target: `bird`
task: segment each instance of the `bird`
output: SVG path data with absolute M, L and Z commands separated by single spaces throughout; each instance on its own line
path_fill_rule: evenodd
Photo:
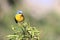
M 14 18 L 16 23 L 19 23 L 24 21 L 24 16 L 22 11 L 20 10 L 18 10 Z

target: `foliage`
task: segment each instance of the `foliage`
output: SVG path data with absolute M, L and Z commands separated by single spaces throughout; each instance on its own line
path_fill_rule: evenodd
M 35 27 L 31 27 L 30 24 L 26 23 L 28 22 L 24 22 L 22 23 L 18 23 L 19 26 L 16 27 L 12 26 L 12 29 L 14 33 L 11 35 L 6 36 L 10 39 L 8 40 L 39 40 L 39 37 L 40 33 L 39 32 Z

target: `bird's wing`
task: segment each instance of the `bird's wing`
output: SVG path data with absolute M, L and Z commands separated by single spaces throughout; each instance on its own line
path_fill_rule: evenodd
M 17 24 L 18 22 L 14 16 L 14 19 Z

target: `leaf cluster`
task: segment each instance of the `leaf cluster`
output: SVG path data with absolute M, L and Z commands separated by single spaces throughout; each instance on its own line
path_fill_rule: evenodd
M 39 36 L 40 34 L 38 30 L 34 27 L 31 27 L 30 24 L 29 24 L 25 22 L 23 23 L 18 23 L 19 26 L 16 27 L 12 27 L 12 29 L 14 33 L 11 35 L 6 36 L 10 39 L 8 40 L 39 40 Z

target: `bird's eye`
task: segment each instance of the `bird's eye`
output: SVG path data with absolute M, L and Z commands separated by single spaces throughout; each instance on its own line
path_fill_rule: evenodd
M 23 13 L 20 9 L 19 11 L 18 9 L 17 14 L 22 14 Z

